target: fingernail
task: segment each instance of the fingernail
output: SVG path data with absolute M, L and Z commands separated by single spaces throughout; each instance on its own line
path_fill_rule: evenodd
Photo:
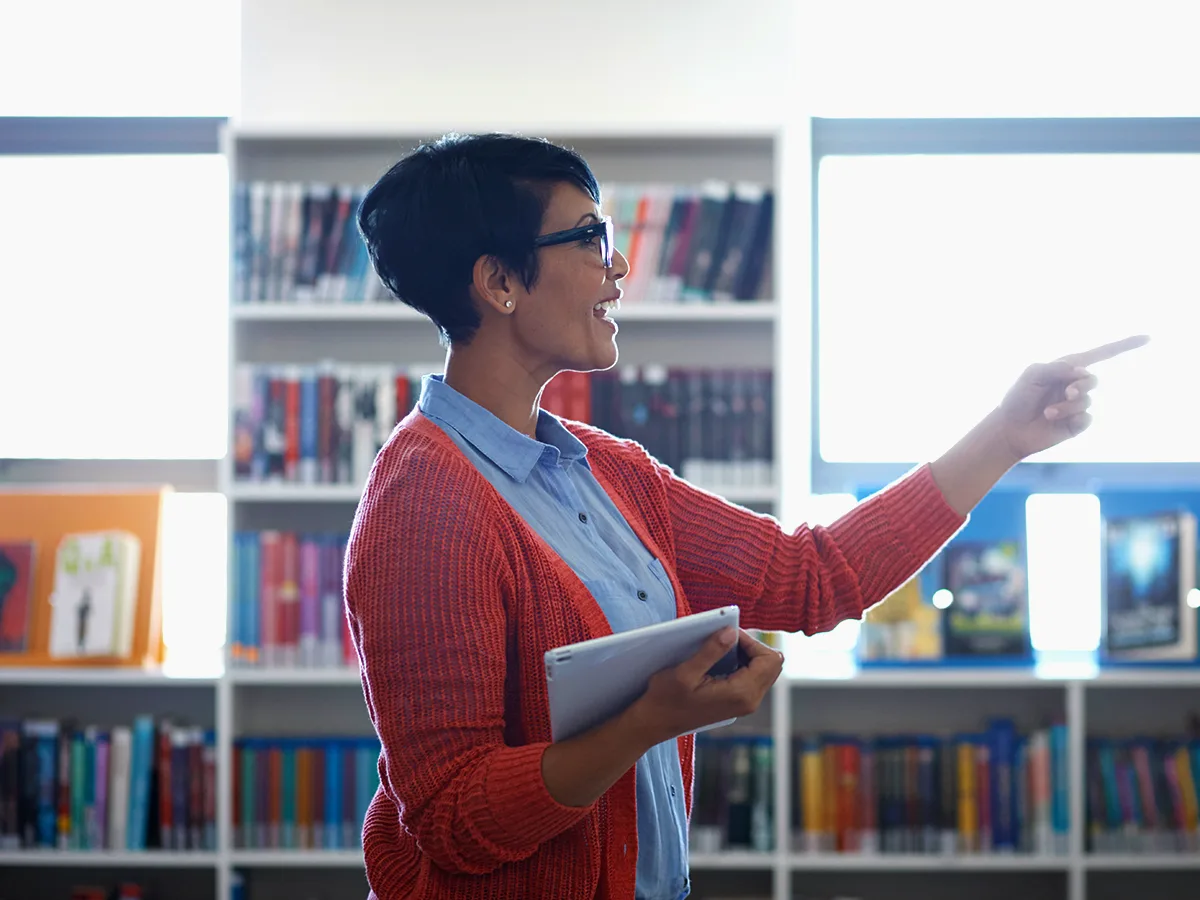
M 1072 400 L 1076 399 L 1079 395 L 1079 391 L 1076 387 L 1072 385 L 1067 388 L 1065 392 L 1067 399 Z
M 1057 418 L 1059 414 L 1059 410 L 1053 407 L 1045 408 L 1044 414 L 1047 419 L 1053 419 Z
M 723 630 L 720 636 L 720 642 L 724 645 L 730 645 L 734 643 L 736 639 L 736 632 L 731 627 Z

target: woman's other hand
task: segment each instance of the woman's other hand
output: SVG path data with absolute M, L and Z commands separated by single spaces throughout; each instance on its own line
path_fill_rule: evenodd
M 782 672 L 783 655 L 755 639 L 744 630 L 736 632 L 730 627 L 712 636 L 693 657 L 676 666 L 657 673 L 652 677 L 646 691 L 629 710 L 651 746 L 652 745 L 727 719 L 749 715 L 757 710 L 767 692 Z M 748 658 L 748 663 L 728 676 L 716 677 L 707 674 L 728 652 L 736 640 Z

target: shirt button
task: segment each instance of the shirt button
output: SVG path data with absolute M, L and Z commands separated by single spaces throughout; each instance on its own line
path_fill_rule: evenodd
M 582 512 L 578 513 L 578 518 L 581 523 L 587 523 L 588 517 L 586 513 Z
M 676 789 L 674 785 L 670 785 L 669 790 L 671 797 L 675 797 L 676 795 Z
M 638 590 L 637 595 L 638 599 L 642 601 L 646 601 L 648 599 L 648 595 L 646 591 L 642 590 Z

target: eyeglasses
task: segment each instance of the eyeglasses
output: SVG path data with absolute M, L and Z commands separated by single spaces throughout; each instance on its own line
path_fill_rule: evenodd
M 587 225 L 562 231 L 541 235 L 535 238 L 533 246 L 538 247 L 562 244 L 599 236 L 601 257 L 605 268 L 611 268 L 613 264 L 614 244 L 614 231 L 611 217 L 606 216 L 600 221 Z

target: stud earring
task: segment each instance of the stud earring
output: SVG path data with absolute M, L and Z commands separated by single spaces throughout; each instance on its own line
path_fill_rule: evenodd
M 513 300 L 506 300 L 504 304 L 505 308 L 512 308 L 513 304 Z

